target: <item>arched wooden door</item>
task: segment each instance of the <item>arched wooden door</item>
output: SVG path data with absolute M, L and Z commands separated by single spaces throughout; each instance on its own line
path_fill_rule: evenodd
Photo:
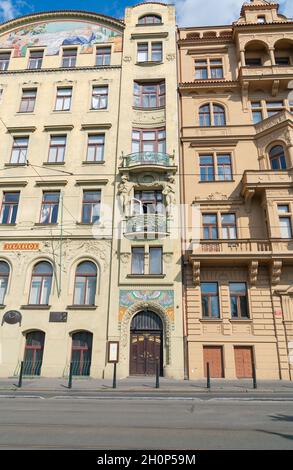
M 89 376 L 90 374 L 91 363 L 92 349 L 92 333 L 85 331 L 81 331 L 73 334 L 72 337 L 72 351 L 71 360 L 73 364 L 73 375 L 80 376 Z
M 34 331 L 27 333 L 24 356 L 23 375 L 40 375 L 41 371 L 43 356 L 45 337 L 45 333 L 41 331 Z
M 163 325 L 159 316 L 150 311 L 146 310 L 138 313 L 134 317 L 131 324 L 130 339 L 130 375 L 155 375 L 157 362 L 159 363 L 160 375 L 163 375 Z

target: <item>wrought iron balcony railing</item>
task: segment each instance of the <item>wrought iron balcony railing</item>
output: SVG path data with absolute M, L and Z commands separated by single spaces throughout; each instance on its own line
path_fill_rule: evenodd
M 140 165 L 142 166 L 145 165 L 172 166 L 173 166 L 173 156 L 165 153 L 157 152 L 136 152 L 138 153 L 133 153 L 126 156 L 124 158 L 123 166 L 127 168 L 130 167 Z
M 145 214 L 141 215 L 137 215 L 127 218 L 126 223 L 124 235 L 128 238 L 134 238 L 155 239 L 167 237 L 168 233 L 167 219 L 166 215 L 156 214 Z

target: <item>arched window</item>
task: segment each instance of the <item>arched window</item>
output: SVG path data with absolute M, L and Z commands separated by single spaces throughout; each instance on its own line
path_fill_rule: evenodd
M 210 103 L 202 105 L 199 109 L 199 124 L 201 127 L 210 126 L 225 126 L 226 124 L 225 110 L 223 106 L 217 104 L 211 103 Z
M 162 20 L 160 16 L 158 15 L 145 15 L 141 17 L 140 17 L 138 21 L 138 24 L 158 24 L 162 23 Z
M 73 365 L 73 375 L 82 376 L 89 376 L 90 374 L 91 361 L 92 351 L 92 333 L 85 331 L 81 331 L 73 334 L 72 337 L 72 348 L 71 361 Z
M 30 291 L 29 302 L 30 305 L 48 305 L 51 291 L 53 273 L 53 269 L 50 263 L 44 261 L 39 263 L 35 265 L 32 274 L 32 278 Z
M 38 330 L 36 330 L 31 332 L 27 333 L 26 338 L 25 350 L 24 354 L 23 375 L 40 375 L 41 371 L 43 356 L 45 337 L 45 333 Z
M 0 305 L 3 305 L 7 289 L 8 282 L 10 271 L 9 264 L 3 261 L 0 261 Z
M 278 170 L 282 170 L 286 169 L 286 160 L 284 150 L 282 146 L 280 145 L 276 145 L 270 150 L 269 154 L 271 169 Z
M 86 261 L 79 264 L 76 270 L 75 280 L 74 295 L 74 305 L 95 305 L 95 299 L 97 279 L 97 269 L 94 263 L 89 261 Z

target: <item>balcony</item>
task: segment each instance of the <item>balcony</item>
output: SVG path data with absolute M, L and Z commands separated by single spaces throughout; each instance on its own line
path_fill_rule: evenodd
M 144 239 L 148 240 L 165 238 L 168 234 L 168 230 L 167 219 L 166 215 L 156 214 L 145 214 L 141 215 L 129 216 L 125 222 L 124 236 L 129 239 Z
M 175 171 L 178 169 L 174 164 L 174 155 L 170 155 L 165 153 L 155 152 L 137 152 L 123 156 L 123 164 L 120 170 L 141 171 L 142 166 L 144 170 L 150 169 L 154 169 L 164 171 Z
M 288 84 L 292 79 L 293 67 L 289 65 L 259 65 L 255 66 L 242 66 L 240 69 L 239 78 L 242 83 L 246 82 L 250 83 L 250 85 L 259 87 L 260 81 L 261 79 L 263 85 L 268 85 L 273 91 L 273 95 L 276 96 L 277 92 L 276 87 L 287 88 Z
M 254 194 L 259 193 L 267 189 L 278 189 L 291 188 L 293 183 L 293 170 L 246 170 L 242 178 L 242 194 L 246 200 L 250 200 Z

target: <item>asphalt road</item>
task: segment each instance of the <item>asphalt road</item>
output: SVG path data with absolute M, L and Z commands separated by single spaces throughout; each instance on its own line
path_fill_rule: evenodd
M 202 398 L 185 397 L 169 399 L 161 398 L 127 398 L 53 397 L 13 397 L 9 398 L 4 396 L 0 397 L 0 449 L 150 449 L 289 449 L 293 450 L 293 403 L 283 398 L 278 401 L 262 401 L 258 399 Z

